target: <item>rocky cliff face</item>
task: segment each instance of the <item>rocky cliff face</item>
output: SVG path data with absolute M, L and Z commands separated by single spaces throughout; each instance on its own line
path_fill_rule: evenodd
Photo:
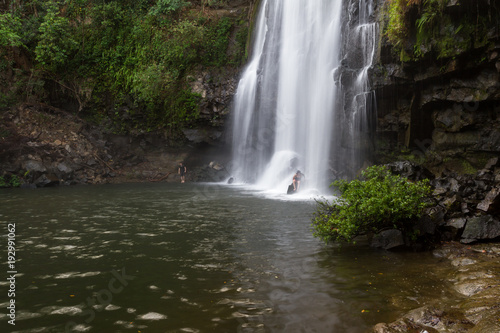
M 239 67 L 227 67 L 220 69 L 209 69 L 200 67 L 193 71 L 189 78 L 192 91 L 201 95 L 199 123 L 196 127 L 182 130 L 188 142 L 196 144 L 203 143 L 219 146 L 225 145 L 226 141 L 225 134 L 229 125 L 232 103 L 238 84 L 241 68 Z M 260 1 L 258 0 L 232 0 L 227 2 L 226 9 L 217 11 L 214 15 L 233 17 L 242 17 L 242 14 L 246 14 L 251 28 L 255 13 Z M 250 52 L 250 34 L 247 47 L 247 53 Z M 235 42 L 231 42 L 227 52 L 232 52 L 231 45 Z
M 227 176 L 227 172 L 208 166 L 213 159 L 226 162 L 225 133 L 228 126 L 232 100 L 236 91 L 241 65 L 231 64 L 224 67 L 205 68 L 201 65 L 191 70 L 186 80 L 193 91 L 201 96 L 199 107 L 199 118 L 194 126 L 182 129 L 183 135 L 170 137 L 167 129 L 150 132 L 135 131 L 125 135 L 111 134 L 109 121 L 97 126 L 91 124 L 71 113 L 75 108 L 71 103 L 61 102 L 67 99 L 58 94 L 57 106 L 35 102 L 0 109 L 0 188 L 11 179 L 19 179 L 24 185 L 41 187 L 62 184 L 91 184 L 130 181 L 178 181 L 176 174 L 178 162 L 185 161 L 189 167 L 188 180 L 218 181 Z M 204 9 L 208 16 L 237 18 L 251 22 L 259 1 L 255 0 L 228 0 L 221 6 Z M 227 52 L 237 52 L 236 41 L 238 31 L 233 31 Z M 16 83 L 11 73 L 2 73 L 1 78 L 12 84 Z M 123 112 L 124 121 L 130 120 L 126 116 L 128 112 Z M 20 64 L 27 57 L 19 57 Z
M 377 97 L 377 153 L 374 159 L 378 162 L 404 158 L 424 164 L 437 174 L 446 169 L 462 173 L 474 173 L 483 167 L 488 159 L 500 155 L 500 1 L 445 1 L 439 13 L 439 22 L 434 22 L 433 32 L 424 43 L 414 27 L 419 24 L 425 9 L 422 1 L 412 1 L 407 10 L 409 32 L 400 53 L 407 56 L 401 61 L 402 56 L 395 55 L 395 47 L 388 40 L 384 33 L 388 20 L 386 7 L 389 2 L 380 0 L 378 4 L 378 18 L 381 30 L 377 57 L 372 73 L 372 85 Z
M 380 27 L 378 50 L 371 72 L 371 87 L 375 90 L 377 112 L 375 149 L 371 160 L 377 164 L 404 159 L 426 166 L 435 175 L 423 175 L 432 179 L 434 206 L 428 209 L 419 224 L 420 231 L 442 241 L 459 241 L 467 245 L 467 251 L 483 245 L 469 245 L 473 243 L 498 241 L 500 233 L 499 210 L 500 168 L 498 161 L 500 148 L 500 2 L 495 0 L 404 1 L 406 37 L 397 45 L 391 43 L 386 33 L 390 14 L 387 8 L 398 1 L 379 0 L 375 15 Z M 491 262 L 485 256 L 470 258 L 452 242 L 446 244 L 433 255 L 452 260 L 452 265 L 458 268 L 449 275 L 450 286 L 463 298 L 449 307 L 440 300 L 409 312 L 393 323 L 376 325 L 372 331 L 380 333 L 416 331 L 429 332 L 489 332 L 498 331 L 498 323 L 489 316 L 498 314 L 498 302 L 492 300 L 498 286 L 494 277 L 484 273 L 494 271 L 498 255 L 493 253 Z M 424 9 L 429 3 L 438 6 L 434 12 Z M 434 15 L 434 20 L 423 19 L 425 13 Z M 480 253 L 490 255 L 489 249 L 480 249 Z M 480 264 L 476 259 L 489 261 Z M 422 34 L 423 29 L 427 29 L 428 35 Z

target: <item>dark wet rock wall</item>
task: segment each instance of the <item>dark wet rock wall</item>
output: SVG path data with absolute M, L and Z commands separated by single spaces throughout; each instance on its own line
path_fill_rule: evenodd
M 398 155 L 425 165 L 436 174 L 449 170 L 461 173 L 475 174 L 489 159 L 500 155 L 500 5 L 498 1 L 448 1 L 441 14 L 442 20 L 433 36 L 423 46 L 418 43 L 416 29 L 411 29 L 402 51 L 409 57 L 403 61 L 395 51 L 395 46 L 388 41 L 384 31 L 388 21 L 386 11 L 387 1 L 378 1 L 378 20 L 381 25 L 377 58 L 372 70 L 372 84 L 377 96 L 377 152 L 375 162 L 388 161 Z M 414 1 L 411 10 L 414 18 L 406 23 L 413 27 L 422 13 L 422 2 Z M 465 27 L 475 28 L 466 37 L 470 39 L 468 43 L 460 43 Z M 446 29 L 456 27 L 457 34 L 448 34 Z M 452 38 L 453 46 L 446 44 L 448 38 Z M 443 45 L 448 45 L 447 53 L 443 52 Z M 414 55 L 419 50 L 419 56 Z

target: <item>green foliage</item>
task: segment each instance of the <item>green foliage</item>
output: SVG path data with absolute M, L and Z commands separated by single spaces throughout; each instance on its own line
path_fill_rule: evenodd
M 2 13 L 0 16 L 0 48 L 16 46 L 23 46 L 21 36 L 22 26 L 21 21 L 19 17 L 10 13 Z
M 205 6 L 216 8 L 225 5 L 227 2 L 227 0 L 202 0 L 202 5 Z
M 189 68 L 191 64 L 193 64 L 199 60 L 199 53 L 203 44 L 204 28 L 191 21 L 184 20 L 181 21 L 172 28 L 172 33 L 171 37 L 167 43 L 167 53 L 165 59 L 171 66 L 181 70 Z
M 453 25 L 448 25 L 442 29 L 442 35 L 436 40 L 434 47 L 437 53 L 437 58 L 451 58 L 467 50 L 470 45 L 470 39 L 468 35 L 464 40 L 459 32 L 462 30 L 463 26 L 456 29 Z
M 154 16 L 165 15 L 172 15 L 174 14 L 183 8 L 188 6 L 191 4 L 190 3 L 183 0 L 158 0 L 154 6 L 150 8 L 149 14 Z
M 385 34 L 392 45 L 397 48 L 400 48 L 402 43 L 406 40 L 408 36 L 408 32 L 407 23 L 405 17 L 407 10 L 407 0 L 390 0 L 387 2 L 388 6 L 388 14 L 389 18 L 387 28 L 386 26 Z
M 203 59 L 205 64 L 208 65 L 220 66 L 224 65 L 228 62 L 227 51 L 229 40 L 230 35 L 233 25 L 229 18 L 226 17 L 219 20 L 216 25 L 209 28 L 206 34 L 205 39 L 206 44 L 205 51 L 205 55 Z
M 249 30 L 247 26 L 243 25 L 244 26 L 240 26 L 240 28 L 237 32 L 236 37 L 236 41 L 238 45 L 240 52 L 236 55 L 236 59 L 235 64 L 239 64 L 244 60 L 246 60 L 247 56 L 248 56 L 246 52 L 246 46 L 249 34 Z
M 209 68 L 240 64 L 244 56 L 248 31 L 244 28 L 246 17 L 237 25 L 237 19 L 217 16 L 210 10 L 226 5 L 227 1 L 201 1 L 202 7 L 196 7 L 186 0 L 29 0 L 20 2 L 9 12 L 0 14 L 0 70 L 10 70 L 16 75 L 14 83 L 6 89 L 1 81 L 0 105 L 14 104 L 13 98 L 23 98 L 50 103 L 49 96 L 56 96 L 77 102 L 82 117 L 102 122 L 106 127 L 115 132 L 167 129 L 174 135 L 197 120 L 200 96 L 191 92 L 190 83 L 185 79 L 202 66 Z M 23 47 L 24 64 L 32 63 L 33 67 L 30 72 L 23 72 L 13 58 L 5 52 L 12 46 Z M 229 47 L 230 37 L 238 30 L 237 41 Z
M 447 58 L 453 58 L 473 48 L 483 47 L 488 44 L 488 31 L 498 22 L 499 16 L 498 11 L 494 14 L 489 7 L 471 5 L 467 3 L 454 3 L 449 7 L 450 0 L 388 0 L 384 9 L 386 25 L 384 30 L 384 34 L 392 45 L 394 53 L 403 62 L 419 60 L 425 57 L 431 57 L 436 59 Z M 462 11 L 458 14 L 457 7 Z
M 189 90 L 180 90 L 172 101 L 168 112 L 166 115 L 166 121 L 170 127 L 175 127 L 179 125 L 188 126 L 198 119 L 199 113 L 199 104 L 201 97 L 198 93 L 193 93 Z
M 429 32 L 433 32 L 437 28 L 439 24 L 439 20 L 443 14 L 443 10 L 448 0 L 425 0 L 423 3 L 424 5 L 422 13 L 420 17 L 416 20 L 416 24 L 418 31 L 418 33 L 423 34 Z
M 470 36 L 472 32 L 470 29 L 471 25 L 465 22 L 456 26 L 449 16 L 445 14 L 445 10 L 448 0 L 425 0 L 423 3 L 423 9 L 420 17 L 416 19 L 415 24 L 417 28 L 414 52 L 416 59 L 420 58 L 425 54 L 424 50 L 434 50 L 437 54 L 437 58 L 447 58 L 452 57 L 466 50 L 470 43 Z
M 363 171 L 360 178 L 348 182 L 344 180 L 335 181 L 332 185 L 337 188 L 341 196 L 333 202 L 322 200 L 317 200 L 317 209 L 313 218 L 314 235 L 320 238 L 326 242 L 330 240 L 345 241 L 352 241 L 355 236 L 362 234 L 376 232 L 389 228 L 395 228 L 409 233 L 416 218 L 420 216 L 423 210 L 427 205 L 425 199 L 432 192 L 427 180 L 413 183 L 402 177 L 391 174 L 389 170 L 382 166 L 373 166 Z
M 462 172 L 466 174 L 476 174 L 478 170 L 473 166 L 472 167 L 471 163 L 466 160 L 462 160 L 461 163 L 462 168 Z
M 21 185 L 21 180 L 18 176 L 14 175 L 10 175 L 5 176 L 0 176 L 0 188 L 20 187 Z
M 138 101 L 147 103 L 153 106 L 157 103 L 158 99 L 162 98 L 163 93 L 169 90 L 170 86 L 173 82 L 169 77 L 169 73 L 164 66 L 156 64 L 151 64 L 141 70 L 135 71 L 132 74 L 131 91 Z
M 49 70 L 55 70 L 66 63 L 67 58 L 78 48 L 78 43 L 73 38 L 70 24 L 68 19 L 59 15 L 59 10 L 56 2 L 48 2 L 48 9 L 39 28 L 39 36 L 38 43 L 35 50 L 36 59 L 41 66 Z

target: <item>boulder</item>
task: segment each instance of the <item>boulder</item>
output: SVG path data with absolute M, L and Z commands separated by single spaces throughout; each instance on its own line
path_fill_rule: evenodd
M 495 158 L 491 158 L 486 164 L 484 168 L 484 169 L 493 170 L 494 167 L 499 166 L 500 159 L 497 157 L 493 157 Z
M 467 203 L 465 202 L 464 201 L 461 205 L 461 210 L 462 214 L 467 214 L 471 211 L 470 210 Z
M 441 112 L 434 112 L 434 122 L 436 126 L 443 129 L 447 132 L 458 132 L 463 128 L 471 126 L 475 121 L 474 117 L 475 113 L 468 110 L 464 108 L 459 104 L 454 104 L 454 107 Z
M 478 280 L 473 280 L 461 281 L 455 284 L 454 289 L 459 293 L 465 296 L 469 297 L 477 294 L 484 290 L 486 288 L 488 288 L 489 284 L 481 279 L 476 279 Z
M 485 198 L 477 205 L 477 209 L 488 213 L 500 213 L 500 187 L 496 186 L 498 187 L 493 188 L 487 193 Z
M 462 200 L 461 196 L 459 194 L 455 194 L 450 197 L 444 199 L 441 203 L 447 210 L 448 211 L 457 211 L 461 210 L 461 206 Z
M 447 227 L 451 227 L 458 230 L 463 229 L 466 223 L 466 218 L 462 217 L 458 218 L 454 218 L 447 221 L 446 220 L 446 225 Z
M 59 185 L 59 178 L 53 174 L 42 174 L 41 176 L 36 179 L 33 183 L 38 187 L 50 187 L 54 186 Z
M 474 189 L 471 187 L 465 187 L 460 193 L 461 196 L 464 197 L 468 197 L 474 194 Z
M 491 170 L 486 169 L 482 169 L 481 171 L 480 169 L 476 175 L 476 178 L 482 181 L 489 182 L 490 182 L 494 181 L 495 177 Z
M 224 168 L 220 163 L 213 161 L 212 160 L 209 164 L 209 168 L 210 167 L 218 171 L 224 170 Z
M 440 205 L 428 208 L 425 209 L 424 213 L 415 226 L 416 230 L 418 230 L 420 235 L 429 234 L 434 235 L 437 227 L 444 224 L 444 217 L 447 211 L 442 207 Z
M 474 217 L 468 219 L 462 236 L 461 243 L 471 243 L 482 240 L 491 240 L 500 237 L 500 221 L 489 215 Z
M 373 247 L 386 249 L 387 250 L 396 248 L 405 245 L 403 235 L 401 231 L 396 229 L 389 229 L 391 230 L 386 230 L 379 233 L 374 236 L 371 242 L 371 246 Z
M 409 179 L 409 180 L 416 181 L 429 178 L 429 179 L 434 178 L 433 174 L 427 169 L 421 166 L 409 161 L 400 161 L 394 162 L 386 165 L 390 170 L 394 174 L 402 176 Z
M 415 230 L 418 231 L 419 236 L 420 235 L 426 235 L 426 234 L 430 235 L 434 235 L 436 231 L 437 227 L 437 223 L 434 222 L 431 218 L 427 217 L 424 217 L 419 219 L 419 220 L 415 226 Z
M 29 160 L 23 163 L 23 168 L 28 171 L 33 172 L 43 172 L 47 171 L 46 167 L 44 166 L 42 162 L 34 160 Z
M 453 192 L 459 192 L 461 190 L 462 186 L 457 180 L 453 178 L 452 178 L 449 180 L 450 184 L 450 191 Z

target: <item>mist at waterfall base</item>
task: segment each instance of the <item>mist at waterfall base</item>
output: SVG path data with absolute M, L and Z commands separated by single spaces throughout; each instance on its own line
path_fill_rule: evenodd
M 342 0 L 297 1 L 265 0 L 261 3 L 256 25 L 251 58 L 241 77 L 234 102 L 233 139 L 233 158 L 232 173 L 236 184 L 246 184 L 270 193 L 285 193 L 296 171 L 300 170 L 305 176 L 301 185 L 301 195 L 322 194 L 328 190 L 328 170 L 330 163 L 330 152 L 337 87 L 333 79 L 333 73 L 339 63 Z

